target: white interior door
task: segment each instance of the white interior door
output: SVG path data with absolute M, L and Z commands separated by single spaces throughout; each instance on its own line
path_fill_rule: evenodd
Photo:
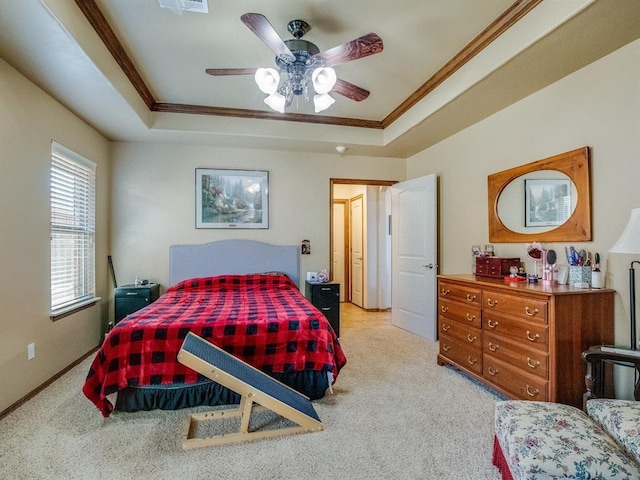
M 340 302 L 344 302 L 345 292 L 345 269 L 346 263 L 345 236 L 346 232 L 345 223 L 346 217 L 345 213 L 346 203 L 343 199 L 343 201 L 334 201 L 333 208 L 333 213 L 332 264 L 332 281 L 340 283 Z
M 351 266 L 351 302 L 359 307 L 363 307 L 363 282 L 364 274 L 363 267 L 364 263 L 363 242 L 363 198 L 361 194 L 351 199 L 350 206 L 350 225 L 351 247 L 351 254 L 350 258 Z
M 436 290 L 437 260 L 437 198 L 436 175 L 429 175 L 394 185 L 392 190 L 392 324 L 432 340 L 437 340 Z

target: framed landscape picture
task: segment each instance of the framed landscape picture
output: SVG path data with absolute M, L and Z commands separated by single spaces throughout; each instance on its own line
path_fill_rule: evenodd
M 571 181 L 567 179 L 525 179 L 525 226 L 558 226 L 564 224 L 571 214 L 572 209 L 571 204 Z
M 196 168 L 195 192 L 196 200 L 196 228 L 255 229 L 268 229 L 268 171 Z

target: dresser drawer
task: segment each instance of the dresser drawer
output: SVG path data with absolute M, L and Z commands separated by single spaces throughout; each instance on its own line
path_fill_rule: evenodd
M 504 362 L 498 360 L 485 353 L 483 357 L 483 375 L 495 385 L 508 392 L 516 398 L 535 401 L 548 401 L 548 382 L 538 377 L 524 373 L 510 365 Z
M 438 312 L 441 316 L 451 320 L 462 322 L 463 324 L 472 326 L 476 328 L 481 328 L 481 311 L 479 305 L 470 304 L 468 305 L 463 305 L 440 299 Z
M 441 335 L 439 340 L 440 344 L 440 354 L 455 363 L 459 366 L 468 370 L 478 375 L 482 375 L 482 353 L 476 349 L 463 344 L 445 335 Z
M 448 282 L 440 281 L 439 284 L 438 294 L 440 298 L 459 302 L 465 304 L 471 304 L 480 307 L 481 305 L 481 290 Z
M 538 300 L 525 297 L 521 297 L 490 291 L 484 291 L 482 296 L 483 308 L 483 312 L 493 312 L 501 314 L 511 315 L 528 320 L 547 323 L 547 302 L 543 300 Z
M 333 307 L 336 303 L 336 299 L 339 299 L 339 284 L 323 284 L 319 285 L 313 285 L 311 289 L 311 302 L 318 307 Z
M 439 319 L 439 335 L 444 335 L 450 338 L 457 340 L 463 344 L 478 349 L 482 348 L 482 332 L 480 329 L 451 320 L 441 316 Z
M 508 339 L 488 332 L 483 332 L 483 352 L 490 357 L 500 360 L 506 363 L 543 379 L 548 379 L 549 370 L 548 361 L 549 356 L 547 352 L 534 348 L 529 348 L 521 342 L 515 342 Z
M 492 332 L 499 335 L 509 337 L 515 341 L 521 343 L 527 347 L 537 348 L 548 352 L 548 327 L 543 324 L 532 322 L 521 321 L 510 317 L 483 312 L 483 320 L 484 328 L 488 333 Z

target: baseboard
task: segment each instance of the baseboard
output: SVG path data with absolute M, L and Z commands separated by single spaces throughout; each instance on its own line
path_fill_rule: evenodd
M 25 403 L 43 390 L 61 377 L 73 368 L 79 364 L 98 350 L 99 346 L 97 346 L 69 365 L 23 397 L 1 412 L 0 413 L 0 421 L 2 419 Z

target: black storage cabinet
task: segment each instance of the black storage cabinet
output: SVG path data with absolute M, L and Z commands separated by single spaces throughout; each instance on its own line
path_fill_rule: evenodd
M 319 283 L 306 281 L 305 295 L 307 299 L 323 313 L 336 333 L 339 338 L 340 334 L 340 283 Z
M 153 283 L 141 286 L 125 285 L 115 289 L 115 322 L 116 324 L 126 316 L 154 302 L 159 296 L 159 284 Z

